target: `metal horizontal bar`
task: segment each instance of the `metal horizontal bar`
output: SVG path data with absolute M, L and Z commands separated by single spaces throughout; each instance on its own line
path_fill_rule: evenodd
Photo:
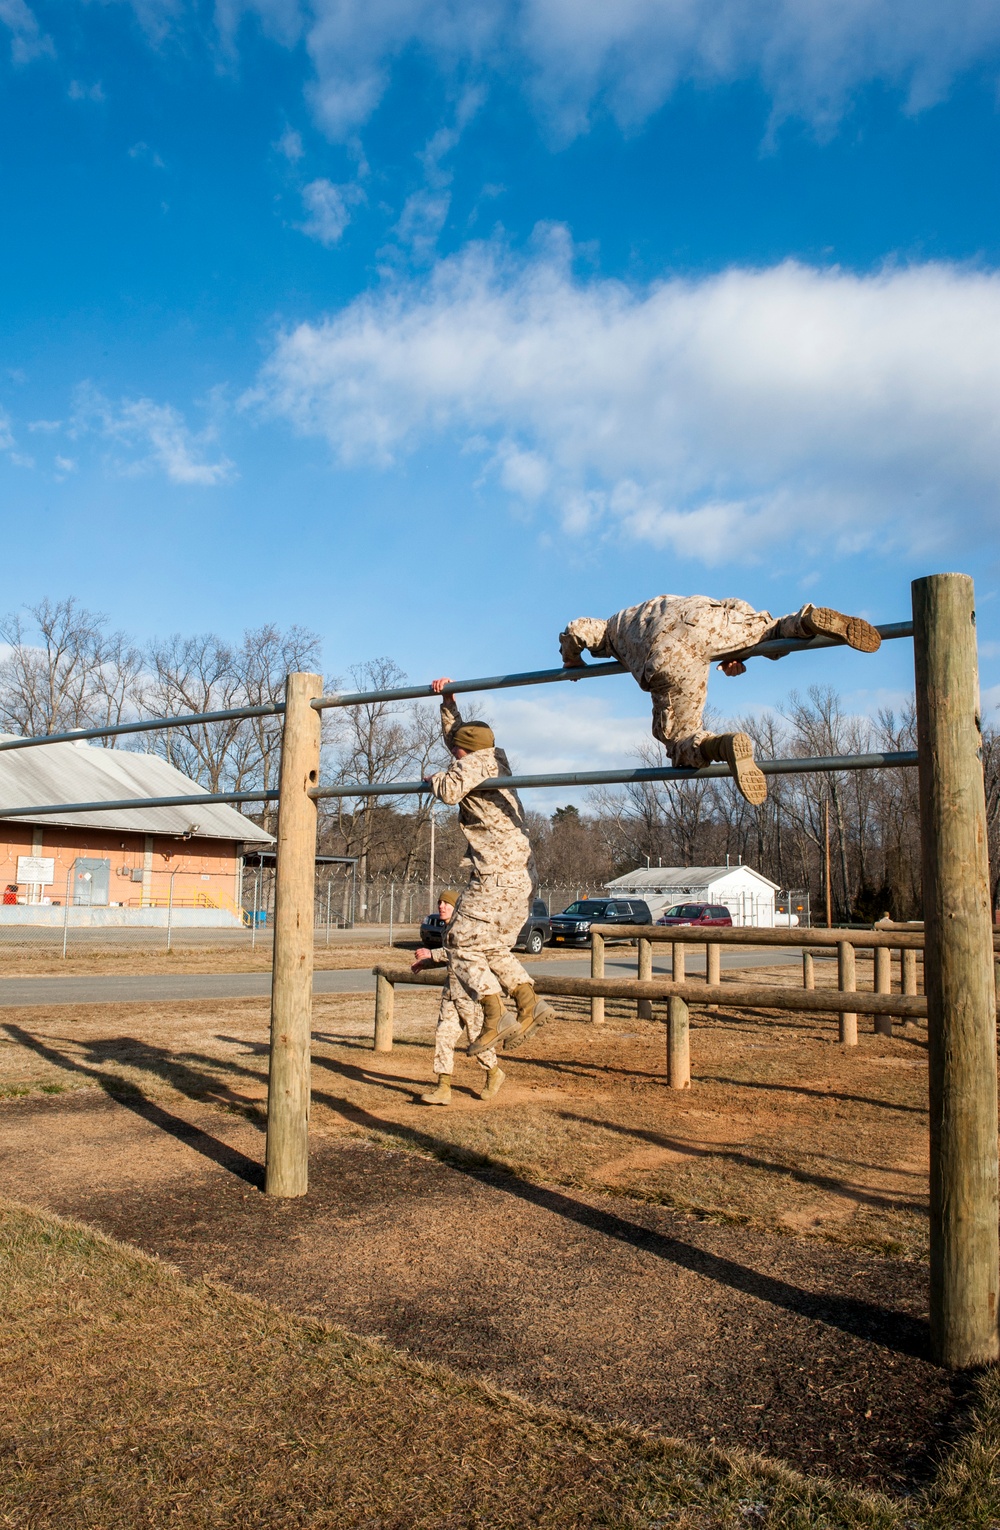
M 626 666 L 617 662 L 604 662 L 571 668 L 562 668 L 487 677 L 449 683 L 449 693 L 462 693 L 604 677 L 627 673 Z M 317 710 L 361 705 L 370 703 L 419 699 L 436 695 L 429 684 L 387 690 L 337 694 L 318 698 L 311 704 Z M 793 652 L 844 646 L 843 640 L 829 637 L 818 637 L 806 640 L 770 640 L 738 653 L 719 654 L 715 658 L 783 657 Z M 877 629 L 884 640 L 912 637 L 913 622 L 881 624 Z
M 285 707 L 283 701 L 258 706 L 211 711 L 198 714 L 181 714 L 100 727 L 88 728 L 0 741 L 0 752 L 55 743 L 121 736 L 163 729 L 195 726 L 217 722 L 283 714 Z M 628 672 L 622 663 L 609 662 L 568 669 L 563 668 L 458 681 L 449 686 L 450 692 L 459 693 L 604 677 Z M 426 698 L 435 694 L 429 684 L 387 690 L 340 694 L 318 698 L 311 705 L 318 710 L 359 705 L 375 702 Z M 716 656 L 744 659 L 757 656 L 776 658 L 795 652 L 843 645 L 842 639 L 819 637 L 808 640 L 770 640 L 738 653 Z M 877 629 L 884 640 L 912 637 L 912 622 L 882 624 Z
M 256 802 L 278 799 L 278 790 L 188 795 L 153 798 L 149 797 L 80 803 L 61 803 L 37 806 L 0 808 L 0 818 L 50 816 L 56 813 L 77 813 L 167 807 L 188 805 L 194 807 L 225 803 Z
M 516 789 L 680 781 L 732 778 L 727 764 L 714 764 L 696 769 L 664 767 L 588 772 L 571 772 L 490 778 L 473 790 Z M 918 764 L 915 750 L 813 758 L 797 758 L 757 761 L 764 775 L 823 773 L 865 769 L 908 767 Z M 411 782 L 388 782 L 375 785 L 350 784 L 312 788 L 308 794 L 315 799 L 416 795 L 428 791 L 424 781 Z
M 247 708 L 237 708 L 197 714 L 170 716 L 105 727 L 71 730 L 55 734 L 0 740 L 0 751 L 20 749 L 42 745 L 133 734 L 161 729 L 199 725 L 207 723 L 281 714 L 285 711 L 284 703 L 275 703 Z

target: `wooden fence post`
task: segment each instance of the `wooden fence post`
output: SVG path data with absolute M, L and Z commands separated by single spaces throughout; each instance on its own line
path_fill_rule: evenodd
M 917 950 L 913 948 L 904 948 L 901 952 L 901 990 L 904 995 L 911 996 L 917 996 Z
M 673 942 L 671 947 L 672 959 L 671 979 L 675 982 L 686 982 L 686 948 L 683 943 Z
M 322 694 L 322 679 L 318 674 L 296 673 L 287 675 L 279 786 L 266 1159 L 266 1194 L 283 1197 L 305 1195 L 308 1187 L 308 1137 L 314 926 L 317 803 L 307 794 L 319 779 L 321 718 L 310 702 Z
M 721 946 L 714 942 L 708 942 L 706 946 L 706 986 L 721 986 Z M 706 1007 L 711 1010 L 716 1011 L 720 1008 L 716 1003 Z
M 667 1048 L 667 1085 L 673 1089 L 685 1089 L 690 1087 L 690 1058 L 689 1007 L 686 1001 L 678 997 L 669 997 L 668 1003 Z
M 591 936 L 591 978 L 603 978 L 605 974 L 605 946 L 604 937 L 592 931 Z M 605 1018 L 605 1001 L 603 997 L 592 997 L 590 1001 L 591 1015 L 591 1022 L 596 1024 L 603 1023 Z
M 998 1187 L 996 1013 L 986 816 L 982 761 L 973 581 L 960 573 L 919 578 L 912 584 L 918 747 L 930 1099 L 930 1314 L 933 1351 L 940 1364 L 961 1369 L 998 1359 Z
M 843 992 L 856 991 L 856 962 L 854 945 L 848 941 L 840 941 L 837 946 L 838 958 L 838 988 Z M 839 1017 L 839 1039 L 842 1044 L 850 1046 L 857 1045 L 858 1033 L 858 1018 L 856 1012 L 842 1012 Z
M 815 990 L 815 963 L 813 954 L 804 950 L 802 954 L 803 978 L 803 989 L 808 990 Z
M 891 950 L 887 947 L 874 947 L 874 991 L 878 993 L 892 993 L 891 975 Z M 874 1033 L 888 1036 L 892 1035 L 892 1017 L 887 1015 L 875 1015 L 874 1020 Z
M 639 937 L 637 941 L 637 979 L 647 981 L 652 979 L 652 944 L 650 940 Z M 639 999 L 637 1003 L 637 1019 L 651 1020 L 653 1016 L 652 1001 L 648 999 Z
M 374 1037 L 374 1051 L 381 1053 L 391 1052 L 393 1048 L 394 1032 L 394 985 L 379 972 L 376 976 L 376 991 Z

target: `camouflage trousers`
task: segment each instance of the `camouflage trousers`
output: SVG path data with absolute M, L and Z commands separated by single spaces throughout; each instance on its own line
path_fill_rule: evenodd
M 535 885 L 531 873 L 524 869 L 511 871 L 498 876 L 473 877 L 461 895 L 445 937 L 450 981 L 457 981 L 477 1002 L 489 994 L 513 993 L 518 986 L 532 980 L 512 953 L 513 945 L 528 915 Z
M 700 748 L 701 741 L 713 735 L 702 725 L 712 658 L 739 651 L 769 638 L 799 638 L 813 635 L 802 620 L 813 608 L 808 604 L 797 613 L 775 620 L 768 611 L 756 611 L 744 602 L 707 603 L 690 640 L 678 644 L 671 654 L 670 663 L 654 675 L 650 689 L 653 713 L 652 735 L 663 744 L 674 767 L 698 768 L 706 763 Z
M 454 1051 L 464 1029 L 470 1043 L 478 1038 L 484 1023 L 484 1016 L 481 1007 L 451 973 L 449 962 L 449 973 L 442 995 L 435 1037 L 434 1073 L 452 1075 L 454 1068 Z M 496 1051 L 492 1048 L 474 1057 L 476 1062 L 487 1071 L 497 1065 Z

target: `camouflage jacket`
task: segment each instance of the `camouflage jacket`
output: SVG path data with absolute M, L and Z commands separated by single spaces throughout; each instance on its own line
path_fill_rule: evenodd
M 430 788 L 437 799 L 449 805 L 459 805 L 460 822 L 468 843 L 468 849 L 463 861 L 478 876 L 494 876 L 523 871 L 532 867 L 532 852 L 527 833 L 524 812 L 516 791 L 508 789 L 473 792 L 473 788 L 492 777 L 509 776 L 512 771 L 503 749 L 474 750 L 429 779 Z M 441 715 L 442 732 L 446 743 L 463 719 L 453 699 L 447 695 L 442 698 Z

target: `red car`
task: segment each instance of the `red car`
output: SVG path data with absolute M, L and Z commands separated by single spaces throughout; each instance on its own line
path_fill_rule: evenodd
M 681 925 L 716 926 L 732 927 L 733 921 L 729 910 L 723 906 L 700 903 L 686 903 L 672 906 L 656 921 L 658 925 L 675 926 Z

